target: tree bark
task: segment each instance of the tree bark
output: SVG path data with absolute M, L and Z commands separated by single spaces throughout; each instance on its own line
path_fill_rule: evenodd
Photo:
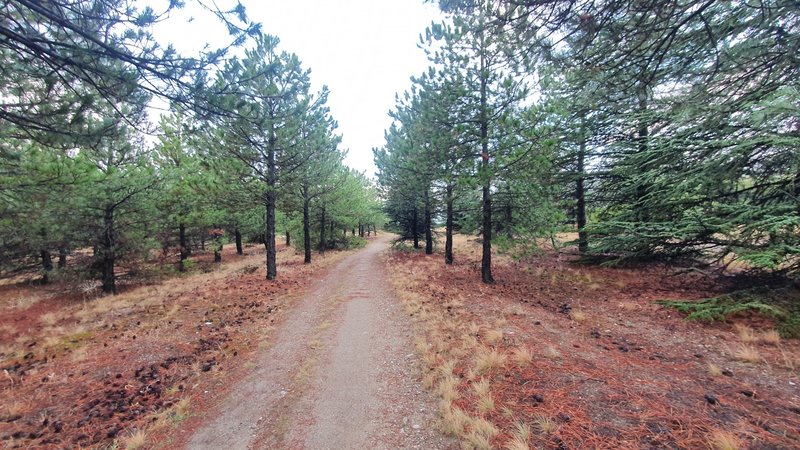
M 336 247 L 335 228 L 335 224 L 333 220 L 330 223 L 330 240 L 329 240 L 331 248 L 335 249 Z
M 420 248 L 419 242 L 418 231 L 418 213 L 416 205 L 413 210 L 412 217 L 412 225 L 413 245 L 416 250 Z
M 238 255 L 242 255 L 243 253 L 242 237 L 241 232 L 238 227 L 234 229 L 235 238 L 236 250 Z
M 578 175 L 576 182 L 576 223 L 578 230 L 578 248 L 580 253 L 586 253 L 588 250 L 588 235 L 585 229 L 586 221 L 585 189 L 584 187 L 585 177 L 584 173 L 585 167 L 585 162 L 586 140 L 583 134 L 583 129 L 581 129 L 581 134 L 577 158 L 577 166 L 576 168 Z
M 65 245 L 61 245 L 59 249 L 58 269 L 62 269 L 66 268 L 67 262 L 68 249 Z
M 111 205 L 107 205 L 104 212 L 104 225 L 103 234 L 101 238 L 100 252 L 102 273 L 102 291 L 107 294 L 116 294 L 115 261 L 115 244 L 114 221 L 114 207 Z
M 446 231 L 445 254 L 445 264 L 453 264 L 453 222 L 454 224 L 453 215 L 453 186 L 449 183 L 446 188 Z
M 271 124 L 269 132 L 267 163 L 268 165 L 266 198 L 266 214 L 265 235 L 267 279 L 274 280 L 277 276 L 276 256 L 277 252 L 276 245 L 276 232 L 275 228 L 276 212 L 276 187 L 277 179 L 275 154 L 277 138 L 273 127 Z
M 320 232 L 319 253 L 322 254 L 325 252 L 326 246 L 326 213 L 324 205 L 321 209 L 320 226 Z
M 285 243 L 287 247 L 291 245 L 291 238 L 290 231 L 286 230 L 285 233 Z
M 482 282 L 489 284 L 494 282 L 491 267 L 492 212 L 491 205 L 491 192 L 490 161 L 488 151 L 488 115 L 487 106 L 488 102 L 487 91 L 487 74 L 486 59 L 482 50 L 480 60 L 480 124 L 481 156 L 482 160 L 481 165 L 481 170 L 483 178 L 482 197 L 482 213 L 483 217 L 482 232 L 482 249 L 481 272 Z M 484 47 L 484 43 L 483 32 L 481 32 L 481 46 Z
M 42 265 L 42 284 L 49 284 L 49 274 L 53 269 L 52 258 L 50 252 L 46 249 L 41 249 L 40 254 Z
M 309 265 L 312 261 L 312 258 L 310 228 L 310 202 L 304 192 L 303 211 L 303 232 L 304 254 L 304 263 Z
M 425 241 L 426 239 L 425 254 L 429 255 L 433 253 L 432 224 L 431 213 L 431 206 L 429 189 L 426 188 L 425 193 L 425 210 L 424 214 L 425 228 Z
M 183 262 L 187 259 L 189 255 L 185 224 L 182 221 L 179 225 L 179 238 L 180 254 L 179 271 L 183 272 L 185 270 Z

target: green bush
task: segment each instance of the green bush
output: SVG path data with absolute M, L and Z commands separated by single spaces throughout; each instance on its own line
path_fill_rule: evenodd
M 761 288 L 751 288 L 697 301 L 684 301 L 664 300 L 657 303 L 677 310 L 687 314 L 686 320 L 699 320 L 708 322 L 721 321 L 740 314 L 751 313 L 763 315 L 775 320 L 782 336 L 792 338 L 800 338 L 800 291 L 795 288 L 790 287 L 777 289 Z

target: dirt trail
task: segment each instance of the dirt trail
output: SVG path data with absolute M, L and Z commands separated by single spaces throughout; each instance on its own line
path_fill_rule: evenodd
M 385 251 L 391 236 L 381 236 L 370 243 L 367 248 L 348 257 L 330 270 L 324 279 L 316 281 L 309 294 L 296 303 L 270 345 L 257 359 L 252 372 L 214 412 L 214 417 L 198 430 L 188 443 L 190 449 L 300 448 L 319 449 L 380 448 L 449 448 L 454 444 L 434 431 L 435 408 L 429 395 L 421 388 L 417 375 L 417 361 L 411 349 L 409 323 L 397 301 L 391 296 L 385 276 Z

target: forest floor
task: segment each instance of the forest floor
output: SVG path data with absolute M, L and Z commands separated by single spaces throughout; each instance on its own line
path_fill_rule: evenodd
M 0 285 L 0 362 L 0 448 L 196 449 L 201 448 L 448 448 L 454 444 L 435 429 L 436 404 L 421 386 L 420 367 L 411 343 L 410 322 L 389 290 L 385 270 L 389 235 L 382 234 L 362 250 L 328 252 L 307 266 L 293 250 L 282 246 L 278 254 L 279 279 L 269 283 L 264 278 L 262 246 L 247 247 L 244 257 L 227 248 L 221 265 L 212 264 L 210 254 L 194 258 L 196 272 L 146 285 L 124 284 L 116 297 L 97 297 L 93 285 L 54 284 L 41 286 L 9 278 Z
M 666 266 L 641 266 L 634 268 L 609 268 L 576 264 L 574 256 L 551 251 L 519 260 L 500 255 L 494 258 L 494 285 L 480 283 L 480 240 L 457 235 L 454 265 L 444 266 L 442 253 L 429 254 L 400 245 L 390 256 L 393 283 L 417 329 L 416 348 L 429 368 L 423 382 L 440 395 L 441 428 L 459 437 L 467 447 L 522 449 L 705 449 L 800 449 L 800 345 L 797 340 L 780 339 L 769 320 L 747 314 L 711 324 L 685 320 L 685 315 L 655 303 L 659 300 L 693 300 L 719 295 L 721 286 L 697 274 L 680 274 Z
M 211 254 L 196 257 L 196 272 L 147 284 L 123 285 L 119 296 L 98 297 L 90 287 L 57 282 L 43 287 L 9 278 L 0 283 L 0 448 L 161 448 L 455 448 L 459 444 L 439 432 L 457 437 L 465 448 L 578 449 L 718 448 L 785 449 L 800 447 L 800 343 L 777 337 L 770 321 L 750 315 L 712 324 L 685 321 L 684 315 L 655 303 L 663 299 L 698 299 L 719 294 L 719 286 L 697 274 L 677 275 L 667 267 L 607 268 L 577 265 L 569 255 L 551 252 L 518 261 L 498 254 L 494 262 L 495 285 L 484 285 L 479 281 L 480 245 L 473 237 L 457 236 L 454 266 L 445 266 L 441 252 L 430 255 L 401 246 L 385 252 L 393 237 L 383 233 L 362 250 L 327 253 L 308 266 L 292 249 L 280 247 L 278 281 L 264 281 L 263 247 L 248 247 L 243 257 L 226 248 L 221 265 L 211 264 Z

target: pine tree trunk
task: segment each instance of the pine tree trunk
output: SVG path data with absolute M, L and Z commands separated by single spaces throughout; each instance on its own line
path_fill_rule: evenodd
M 330 224 L 330 241 L 329 239 L 330 244 L 330 248 L 335 249 L 336 247 L 335 229 L 335 225 L 334 221 L 331 221 Z
M 577 169 L 578 177 L 576 181 L 576 223 L 578 230 L 578 248 L 580 253 L 586 253 L 588 250 L 588 235 L 585 229 L 586 221 L 585 189 L 584 187 L 585 177 L 584 173 L 585 167 L 585 161 L 586 141 L 583 135 L 583 130 L 580 131 L 582 133 L 579 144 L 579 149 L 577 157 Z
M 214 251 L 214 263 L 221 263 L 222 258 L 221 254 L 222 250 L 222 245 L 217 246 L 215 242 Z
M 59 251 L 58 268 L 62 269 L 66 268 L 67 262 L 68 248 L 64 245 L 63 245 L 59 247 Z
M 242 238 L 241 231 L 240 231 L 237 226 L 234 231 L 235 237 L 236 250 L 238 255 L 243 255 L 243 251 Z
M 40 254 L 42 265 L 42 284 L 49 284 L 49 275 L 53 268 L 52 259 L 51 255 L 49 251 L 45 249 L 41 249 Z
M 413 210 L 412 217 L 412 225 L 413 245 L 416 250 L 420 248 L 419 242 L 418 229 L 418 214 L 416 205 Z
M 189 255 L 187 239 L 186 238 L 186 230 L 185 225 L 182 221 L 179 225 L 179 235 L 180 257 L 179 270 L 181 272 L 185 270 L 183 262 L 187 259 Z
M 267 162 L 268 166 L 267 181 L 266 204 L 266 216 L 265 235 L 267 279 L 272 280 L 277 277 L 276 253 L 277 255 L 275 222 L 276 218 L 276 188 L 277 181 L 275 153 L 276 149 L 276 137 L 274 128 L 270 127 L 269 136 Z
M 304 198 L 303 205 L 303 231 L 304 253 L 304 263 L 308 264 L 312 262 L 312 258 L 310 228 L 310 207 L 308 198 Z
M 286 230 L 285 233 L 285 244 L 288 248 L 291 244 L 291 238 L 290 231 Z
M 482 282 L 489 284 L 494 282 L 491 267 L 492 212 L 491 205 L 491 183 L 488 148 L 488 116 L 487 107 L 488 99 L 487 94 L 486 65 L 485 56 L 481 52 L 480 65 L 480 71 L 481 75 L 480 84 L 480 135 L 482 155 L 481 170 L 483 178 L 482 197 L 482 249 L 481 272 Z M 481 35 L 481 42 L 483 46 L 483 35 Z
M 99 251 L 101 259 L 102 275 L 102 291 L 107 294 L 116 294 L 115 263 L 115 249 L 114 210 L 113 206 L 109 205 L 105 208 L 104 215 L 104 227 L 101 239 Z
M 321 210 L 320 225 L 320 232 L 319 253 L 322 254 L 325 252 L 326 246 L 326 212 L 323 206 Z
M 431 206 L 429 190 L 426 187 L 425 194 L 425 211 L 424 215 L 425 227 L 425 241 L 426 239 L 425 254 L 429 255 L 433 253 L 432 224 L 431 211 Z
M 453 264 L 453 222 L 454 224 L 453 215 L 453 185 L 448 184 L 446 188 L 446 231 L 445 254 L 445 264 Z

